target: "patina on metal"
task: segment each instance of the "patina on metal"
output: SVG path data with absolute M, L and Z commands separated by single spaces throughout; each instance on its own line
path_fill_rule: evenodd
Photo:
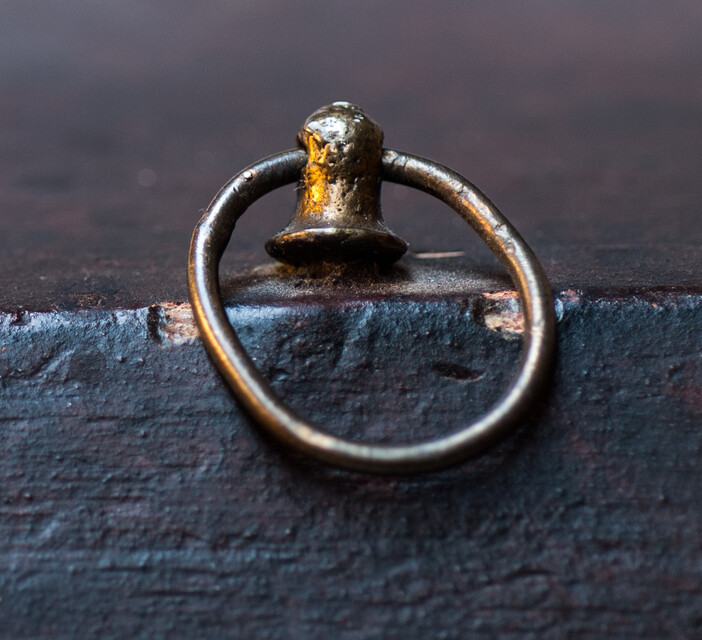
M 307 154 L 307 162 L 301 177 L 296 211 L 289 225 L 266 243 L 266 249 L 271 256 L 283 262 L 294 265 L 305 265 L 320 262 L 342 263 L 361 260 L 390 263 L 399 259 L 406 250 L 408 244 L 387 229 L 383 222 L 380 203 L 383 130 L 357 106 L 346 102 L 336 102 L 313 113 L 304 124 L 298 135 L 298 142 Z
M 405 247 L 383 226 L 379 208 L 378 149 L 382 134 L 357 108 L 346 103 L 335 103 L 314 113 L 303 128 L 301 139 L 309 147 L 273 155 L 244 169 L 222 188 L 199 222 L 192 237 L 188 269 L 189 289 L 195 318 L 207 351 L 242 404 L 267 431 L 290 446 L 332 465 L 369 472 L 400 473 L 434 469 L 456 463 L 485 449 L 506 434 L 528 410 L 538 396 L 550 372 L 555 344 L 555 317 L 550 286 L 533 251 L 499 210 L 467 179 L 444 166 L 423 158 L 386 149 L 380 155 L 380 178 L 431 193 L 455 210 L 476 232 L 508 270 L 520 296 L 525 322 L 523 353 L 518 373 L 499 401 L 484 416 L 446 436 L 429 441 L 405 445 L 364 444 L 338 437 L 296 415 L 277 395 L 260 374 L 230 325 L 219 292 L 218 265 L 237 221 L 251 203 L 273 189 L 300 179 L 302 192 L 296 215 L 288 228 L 269 242 L 269 252 L 295 264 L 356 260 L 364 256 L 372 260 L 389 261 L 400 255 Z

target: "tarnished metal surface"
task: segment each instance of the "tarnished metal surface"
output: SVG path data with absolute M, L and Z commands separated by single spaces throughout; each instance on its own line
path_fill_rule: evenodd
M 460 462 L 494 444 L 512 428 L 534 404 L 551 371 L 555 342 L 555 318 L 550 286 L 535 254 L 503 214 L 468 180 L 448 168 L 426 159 L 380 147 L 379 127 L 361 117 L 359 108 L 345 103 L 336 103 L 313 114 L 303 129 L 303 136 L 311 151 L 309 157 L 300 151 L 289 151 L 269 157 L 244 169 L 222 188 L 196 226 L 191 243 L 188 265 L 188 280 L 193 311 L 206 349 L 243 406 L 268 432 L 293 448 L 333 465 L 366 472 L 405 473 L 435 469 Z M 353 224 L 367 215 L 370 224 L 380 224 L 379 186 L 381 173 L 385 180 L 420 189 L 442 200 L 466 221 L 502 263 L 516 286 L 523 308 L 524 349 L 517 373 L 501 397 L 480 419 L 458 426 L 449 435 L 422 442 L 399 445 L 383 445 L 360 443 L 336 436 L 295 412 L 280 399 L 260 373 L 227 319 L 220 294 L 219 263 L 236 223 L 252 202 L 269 191 L 299 177 L 301 162 L 306 161 L 299 207 L 291 226 L 279 239 L 285 247 L 291 237 L 298 257 L 308 251 L 307 262 L 327 263 L 330 256 L 343 251 L 342 262 L 350 258 L 359 260 L 367 249 L 366 262 L 387 261 L 387 254 L 378 260 L 379 246 L 388 246 L 385 239 L 376 242 L 377 231 Z M 344 207 L 343 196 L 350 192 L 350 207 Z M 362 171 L 365 166 L 377 168 L 365 177 Z M 307 217 L 312 223 L 324 226 L 305 228 Z M 314 248 L 321 241 L 323 247 L 319 252 Z
M 298 135 L 298 141 L 307 154 L 307 162 L 300 178 L 297 209 L 291 222 L 285 229 L 266 243 L 268 253 L 280 261 L 297 265 L 313 264 L 323 262 L 341 263 L 354 261 L 395 262 L 407 249 L 406 243 L 387 229 L 383 222 L 380 202 L 383 134 L 381 128 L 357 106 L 344 102 L 336 102 L 318 110 L 307 119 Z
M 16 640 L 235 638 L 374 640 L 696 638 L 702 636 L 701 552 L 702 420 L 702 172 L 700 98 L 702 6 L 699 0 L 590 2 L 567 0 L 320 2 L 173 0 L 102 2 L 34 0 L 3 3 L 0 37 L 0 637 Z M 554 383 L 543 409 L 502 444 L 462 466 L 417 478 L 371 477 L 330 470 L 264 440 L 233 398 L 192 333 L 182 264 L 196 212 L 229 177 L 263 150 L 284 148 L 306 114 L 336 95 L 362 103 L 387 128 L 386 144 L 440 158 L 484 187 L 540 256 L 562 308 Z M 285 225 L 296 202 L 292 186 L 270 195 L 240 220 L 220 274 L 227 312 L 262 372 L 286 402 L 341 436 L 375 442 L 403 442 L 446 434 L 457 414 L 469 421 L 495 400 L 520 356 L 512 283 L 454 213 L 416 192 L 394 185 L 383 188 L 383 214 L 389 226 L 411 244 L 407 255 L 372 282 L 342 282 L 334 272 L 318 278 L 268 262 L 263 243 Z

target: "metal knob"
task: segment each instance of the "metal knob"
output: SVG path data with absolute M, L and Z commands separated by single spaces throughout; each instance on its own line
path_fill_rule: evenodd
M 263 428 L 290 446 L 326 462 L 350 469 L 389 473 L 429 470 L 452 464 L 481 451 L 502 437 L 526 412 L 536 399 L 550 372 L 555 346 L 555 316 L 550 286 L 536 256 L 516 230 L 486 196 L 461 175 L 431 160 L 381 147 L 382 131 L 353 104 L 335 103 L 310 115 L 298 138 L 305 148 L 272 155 L 242 170 L 223 187 L 207 209 L 192 235 L 188 272 L 192 308 L 205 346 L 238 399 Z M 498 402 L 485 415 L 447 435 L 429 441 L 398 445 L 366 444 L 338 437 L 316 425 L 310 424 L 290 409 L 264 380 L 230 324 L 219 293 L 219 263 L 238 219 L 250 204 L 273 189 L 299 180 L 298 207 L 289 227 L 269 241 L 266 249 L 275 257 L 293 264 L 363 260 L 394 261 L 405 251 L 406 245 L 383 225 L 378 199 L 381 179 L 429 192 L 454 209 L 474 230 L 506 267 L 519 293 L 525 320 L 523 354 L 517 375 Z
M 307 152 L 307 162 L 300 179 L 296 211 L 289 225 L 266 243 L 266 249 L 271 256 L 287 264 L 302 265 L 320 262 L 340 263 L 362 260 L 389 263 L 401 258 L 408 245 L 386 227 L 382 218 L 380 202 L 383 130 L 357 106 L 346 102 L 336 102 L 316 110 L 306 121 L 298 134 L 298 143 Z

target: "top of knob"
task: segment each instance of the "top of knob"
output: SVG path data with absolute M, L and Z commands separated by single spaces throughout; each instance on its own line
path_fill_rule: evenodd
M 383 132 L 381 128 L 357 106 L 347 102 L 335 102 L 316 111 L 307 118 L 298 135 L 298 141 L 307 152 L 308 160 L 300 180 L 297 209 L 289 225 L 266 243 L 266 249 L 273 257 L 287 263 L 298 265 L 320 262 L 347 262 L 364 260 L 389 263 L 397 260 L 406 250 L 406 243 L 387 229 L 383 222 L 380 206 Z

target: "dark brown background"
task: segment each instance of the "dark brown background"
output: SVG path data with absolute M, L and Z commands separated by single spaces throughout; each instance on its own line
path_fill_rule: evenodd
M 702 636 L 702 360 L 702 5 L 697 1 L 382 2 L 182 1 L 25 1 L 0 3 L 0 634 L 12 638 L 134 637 L 347 638 L 690 638 Z M 387 146 L 434 158 L 465 174 L 493 198 L 540 256 L 559 300 L 559 352 L 553 381 L 531 418 L 499 447 L 455 469 L 416 478 L 380 478 L 331 471 L 283 451 L 261 436 L 230 396 L 196 340 L 176 341 L 167 303 L 186 301 L 185 266 L 189 236 L 200 212 L 230 175 L 261 157 L 292 146 L 299 124 L 317 107 L 340 98 L 358 103 L 385 128 Z M 403 264 L 420 286 L 411 293 L 391 281 L 378 295 L 341 286 L 330 297 L 324 283 L 270 284 L 262 243 L 287 222 L 295 194 L 287 188 L 256 204 L 239 224 L 224 270 L 232 318 L 263 372 L 298 411 L 351 437 L 392 440 L 433 436 L 477 415 L 499 396 L 518 357 L 519 343 L 486 328 L 484 292 L 511 286 L 459 218 L 423 195 L 389 185 L 383 194 L 386 220 L 417 251 L 465 250 L 465 256 L 432 263 L 408 256 Z
M 189 236 L 199 213 L 231 174 L 262 156 L 293 146 L 296 130 L 312 109 L 340 98 L 356 102 L 384 126 L 387 145 L 439 160 L 468 176 L 496 201 L 537 251 L 558 288 L 600 285 L 700 285 L 702 122 L 702 10 L 698 2 L 508 2 L 496 7 L 486 2 L 169 2 L 40 2 L 4 3 L 0 25 L 0 189 L 0 308 L 92 305 L 97 290 L 108 307 L 184 299 L 183 267 Z M 386 217 L 416 250 L 463 249 L 470 240 L 458 218 L 427 200 L 391 186 L 385 196 Z M 239 264 L 264 261 L 261 242 L 285 224 L 293 197 L 289 189 L 245 218 L 238 234 Z M 152 187 L 140 186 L 139 175 L 146 168 L 157 178 Z

